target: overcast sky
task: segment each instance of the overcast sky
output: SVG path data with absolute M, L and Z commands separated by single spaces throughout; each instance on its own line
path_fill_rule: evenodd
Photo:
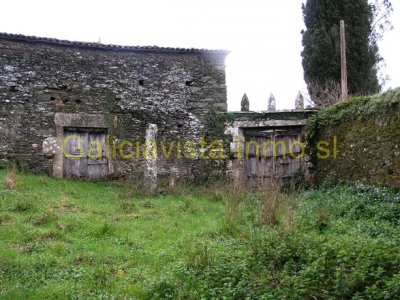
M 306 92 L 303 76 L 300 53 L 302 49 L 300 32 L 304 27 L 300 4 L 306 0 L 279 1 L 265 0 L 125 0 L 99 0 L 95 1 L 73 0 L 64 1 L 52 0 L 0 0 L 0 31 L 4 32 L 81 41 L 96 42 L 100 39 L 102 43 L 141 46 L 152 45 L 173 47 L 223 49 L 232 51 L 226 59 L 226 68 L 229 110 L 239 110 L 241 97 L 246 92 L 250 100 L 250 110 L 265 110 L 268 97 L 272 92 L 275 96 L 278 109 L 294 109 L 294 99 L 299 91 Z M 386 34 L 380 48 L 387 65 L 386 73 L 392 78 L 385 88 L 400 86 L 400 42 L 400 0 L 392 0 L 395 11 L 391 19 L 396 29 Z

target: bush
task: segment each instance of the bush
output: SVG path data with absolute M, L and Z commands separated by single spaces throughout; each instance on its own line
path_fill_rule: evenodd
M 224 253 L 213 251 L 212 256 L 202 247 L 195 247 L 195 258 L 181 262 L 172 273 L 169 285 L 154 284 L 148 288 L 162 298 L 170 297 L 175 290 L 174 296 L 190 295 L 194 298 L 217 299 L 285 299 L 392 299 L 397 297 L 400 287 L 399 275 L 400 261 L 398 228 L 399 212 L 399 195 L 385 189 L 362 185 L 352 186 L 339 185 L 333 188 L 313 191 L 299 206 L 292 228 L 275 227 L 271 229 L 267 226 L 255 227 L 247 239 L 239 238 L 244 229 L 230 223 L 229 228 L 235 228 L 235 235 L 225 235 Z M 258 209 L 256 204 L 253 208 Z

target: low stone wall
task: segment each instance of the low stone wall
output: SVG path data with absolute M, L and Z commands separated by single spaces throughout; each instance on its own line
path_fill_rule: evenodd
M 320 184 L 328 178 L 335 178 L 349 182 L 361 182 L 374 185 L 385 186 L 400 189 L 400 88 L 380 95 L 355 98 L 326 109 L 318 114 L 310 118 L 310 128 L 312 136 L 314 173 L 316 182 Z

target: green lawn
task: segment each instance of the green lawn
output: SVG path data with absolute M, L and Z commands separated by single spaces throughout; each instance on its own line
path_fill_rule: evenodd
M 235 191 L 222 185 L 161 191 L 159 197 L 146 197 L 132 184 L 120 181 L 91 183 L 22 174 L 11 176 L 13 186 L 6 186 L 6 177 L 10 178 L 10 172 L 0 169 L 0 299 L 245 299 L 396 299 L 400 293 L 400 196 L 391 191 L 363 186 L 341 186 L 291 194 L 275 194 L 270 191 Z

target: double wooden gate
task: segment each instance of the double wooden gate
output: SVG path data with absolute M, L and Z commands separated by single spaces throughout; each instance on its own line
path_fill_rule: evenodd
M 107 177 L 109 173 L 109 168 L 106 150 L 106 129 L 90 128 L 64 128 L 63 151 L 63 167 L 64 177 L 70 177 L 92 179 L 101 179 Z
M 301 141 L 301 128 L 297 127 L 285 127 L 287 128 L 247 129 L 244 131 L 245 141 L 245 178 L 246 182 L 249 187 L 265 187 L 292 178 L 301 167 L 304 160 L 304 145 Z

